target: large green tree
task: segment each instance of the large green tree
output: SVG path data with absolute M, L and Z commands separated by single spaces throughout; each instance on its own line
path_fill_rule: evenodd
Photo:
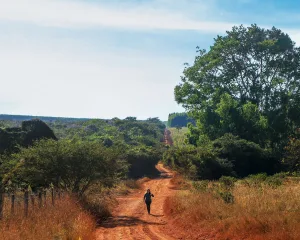
M 50 183 L 55 186 L 69 190 L 80 195 L 82 195 L 93 183 L 97 182 L 110 187 L 119 177 L 124 176 L 127 170 L 127 164 L 120 159 L 121 153 L 120 149 L 107 148 L 97 142 L 83 141 L 74 139 L 72 140 L 62 140 L 58 141 L 52 140 L 42 140 L 35 142 L 30 148 L 21 148 L 19 152 L 10 156 L 5 157 L 4 162 L 0 170 L 0 177 L 3 170 L 5 173 L 3 179 L 8 179 L 17 187 L 21 186 L 26 187 L 30 185 L 33 189 L 41 187 L 49 187 Z
M 249 27 L 233 27 L 231 31 L 227 31 L 225 36 L 217 36 L 212 47 L 208 51 L 199 49 L 193 65 L 187 65 L 182 76 L 182 81 L 175 89 L 175 97 L 177 102 L 193 113 L 194 117 L 198 120 L 198 136 L 205 135 L 212 139 L 222 136 L 225 132 L 231 132 L 244 138 L 262 144 L 282 148 L 281 144 L 285 144 L 288 137 L 300 124 L 300 50 L 287 34 L 276 28 L 268 29 L 259 28 L 256 24 Z

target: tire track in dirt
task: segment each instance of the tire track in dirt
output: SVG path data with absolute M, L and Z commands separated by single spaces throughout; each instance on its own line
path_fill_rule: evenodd
M 141 239 L 142 240 L 173 240 L 172 236 L 167 236 L 164 232 L 164 228 L 167 226 L 168 222 L 163 210 L 166 197 L 171 196 L 173 193 L 169 186 L 172 173 L 167 170 L 159 163 L 156 168 L 161 172 L 161 177 L 148 181 L 143 184 L 142 189 L 127 196 L 118 198 L 119 205 L 118 206 L 113 213 L 113 216 L 103 223 L 96 232 L 96 240 L 111 240 L 116 239 L 137 240 Z M 151 215 L 148 215 L 143 199 L 144 194 L 148 187 L 155 196 L 151 205 Z

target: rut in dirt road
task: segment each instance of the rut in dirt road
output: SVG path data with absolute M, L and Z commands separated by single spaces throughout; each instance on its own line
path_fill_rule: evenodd
M 173 191 L 170 187 L 170 180 L 173 175 L 160 164 L 156 167 L 161 173 L 160 177 L 144 183 L 142 189 L 134 193 L 127 196 L 118 198 L 119 205 L 112 214 L 114 215 L 102 224 L 97 231 L 97 240 L 130 239 L 145 239 L 157 240 L 155 239 L 171 240 L 176 238 L 166 235 L 165 230 L 168 225 L 167 217 L 164 214 L 164 206 L 166 197 L 173 195 Z M 151 215 L 148 215 L 143 198 L 145 192 L 149 187 L 154 196 L 151 206 Z

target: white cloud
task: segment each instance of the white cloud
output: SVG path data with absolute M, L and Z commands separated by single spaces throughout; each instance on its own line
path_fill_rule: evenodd
M 287 33 L 294 42 L 296 42 L 296 45 L 299 46 L 300 44 L 300 28 L 299 30 L 295 29 L 283 29 L 283 32 Z
M 194 20 L 178 9 L 174 10 L 161 9 L 157 8 L 157 2 L 162 2 L 170 4 L 170 0 L 165 0 L 155 1 L 156 4 L 149 6 L 141 4 L 134 7 L 124 7 L 112 8 L 106 5 L 102 4 L 91 3 L 75 1 L 57 0 L 1 0 L 0 11 L 0 20 L 29 22 L 38 25 L 59 27 L 78 28 L 103 27 L 118 28 L 146 30 L 153 29 L 186 30 L 196 30 L 208 32 L 222 32 L 232 27 L 232 23 L 208 21 L 202 20 Z M 198 10 L 203 15 L 202 19 L 206 17 L 207 6 L 204 2 L 197 4 Z

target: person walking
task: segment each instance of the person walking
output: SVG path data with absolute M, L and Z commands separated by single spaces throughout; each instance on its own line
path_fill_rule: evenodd
M 153 198 L 154 196 L 151 192 L 149 188 L 144 196 L 144 200 L 147 207 L 148 214 L 150 214 L 150 208 L 152 200 L 152 196 Z

